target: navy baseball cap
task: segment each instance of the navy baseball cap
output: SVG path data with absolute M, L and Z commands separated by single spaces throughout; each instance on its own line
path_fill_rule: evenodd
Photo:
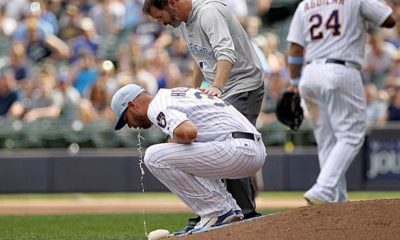
M 129 102 L 137 98 L 141 93 L 145 91 L 143 88 L 135 84 L 129 84 L 124 86 L 117 91 L 112 98 L 111 105 L 111 107 L 113 111 L 117 116 L 118 117 L 118 121 L 115 127 L 115 130 L 118 130 L 124 127 L 126 123 L 124 120 L 123 115 L 126 110 L 128 107 L 128 102 Z

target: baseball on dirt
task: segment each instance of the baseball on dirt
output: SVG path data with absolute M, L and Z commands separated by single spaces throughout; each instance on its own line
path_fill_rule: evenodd
M 148 240 L 158 240 L 164 238 L 165 238 L 171 233 L 168 230 L 164 229 L 158 229 L 156 230 L 155 230 L 149 233 L 148 238 Z

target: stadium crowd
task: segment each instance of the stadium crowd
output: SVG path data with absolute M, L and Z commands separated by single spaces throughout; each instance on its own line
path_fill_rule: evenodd
M 112 123 L 116 120 L 110 108 L 110 97 L 122 85 L 133 83 L 143 86 L 150 94 L 155 94 L 159 88 L 170 88 L 189 85 L 192 74 L 192 62 L 184 42 L 171 28 L 161 26 L 144 17 L 141 12 L 142 4 L 141 0 L 17 0 L 9 1 L 1 0 L 0 5 L 0 125 L 8 119 L 17 119 L 24 124 L 31 124 L 42 119 L 55 119 L 59 123 L 77 128 L 100 121 Z M 396 24 L 396 29 L 384 31 L 370 25 L 370 31 L 363 69 L 363 75 L 368 107 L 368 122 L 372 125 L 384 125 L 388 121 L 400 121 L 400 24 Z M 264 54 L 267 61 L 264 67 L 266 74 L 266 89 L 259 126 L 277 123 L 274 112 L 276 102 L 289 83 L 285 48 L 279 47 L 287 36 L 278 36 L 270 26 L 264 26 L 260 16 L 268 12 L 273 1 L 231 0 L 221 0 L 227 3 Z M 400 1 L 391 0 L 397 21 L 400 21 Z

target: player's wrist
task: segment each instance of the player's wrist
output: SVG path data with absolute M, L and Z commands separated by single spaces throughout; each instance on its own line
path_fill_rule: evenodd
M 288 62 L 289 64 L 302 65 L 304 62 L 304 58 L 300 56 L 294 57 L 296 56 L 289 56 L 288 58 Z
M 300 77 L 296 78 L 294 78 L 290 79 L 290 84 L 296 86 L 298 86 L 300 82 Z
M 224 92 L 222 88 L 215 85 L 211 85 L 211 87 L 216 89 L 219 90 L 222 95 Z

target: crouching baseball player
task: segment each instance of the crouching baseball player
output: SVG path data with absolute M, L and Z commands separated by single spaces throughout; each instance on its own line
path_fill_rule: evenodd
M 172 138 L 172 142 L 153 145 L 146 150 L 144 160 L 147 167 L 152 173 L 156 177 L 185 203 L 190 208 L 202 218 L 192 231 L 201 231 L 211 227 L 239 220 L 242 215 L 241 210 L 232 196 L 226 189 L 220 179 L 227 178 L 237 179 L 252 175 L 258 171 L 263 166 L 266 155 L 266 150 L 260 134 L 252 124 L 240 113 L 236 109 L 219 98 L 204 93 L 200 90 L 186 88 L 162 89 L 153 97 L 137 85 L 129 84 L 119 89 L 113 96 L 111 105 L 113 110 L 119 119 L 114 130 L 119 130 L 126 124 L 131 128 L 149 128 L 154 124 Z

